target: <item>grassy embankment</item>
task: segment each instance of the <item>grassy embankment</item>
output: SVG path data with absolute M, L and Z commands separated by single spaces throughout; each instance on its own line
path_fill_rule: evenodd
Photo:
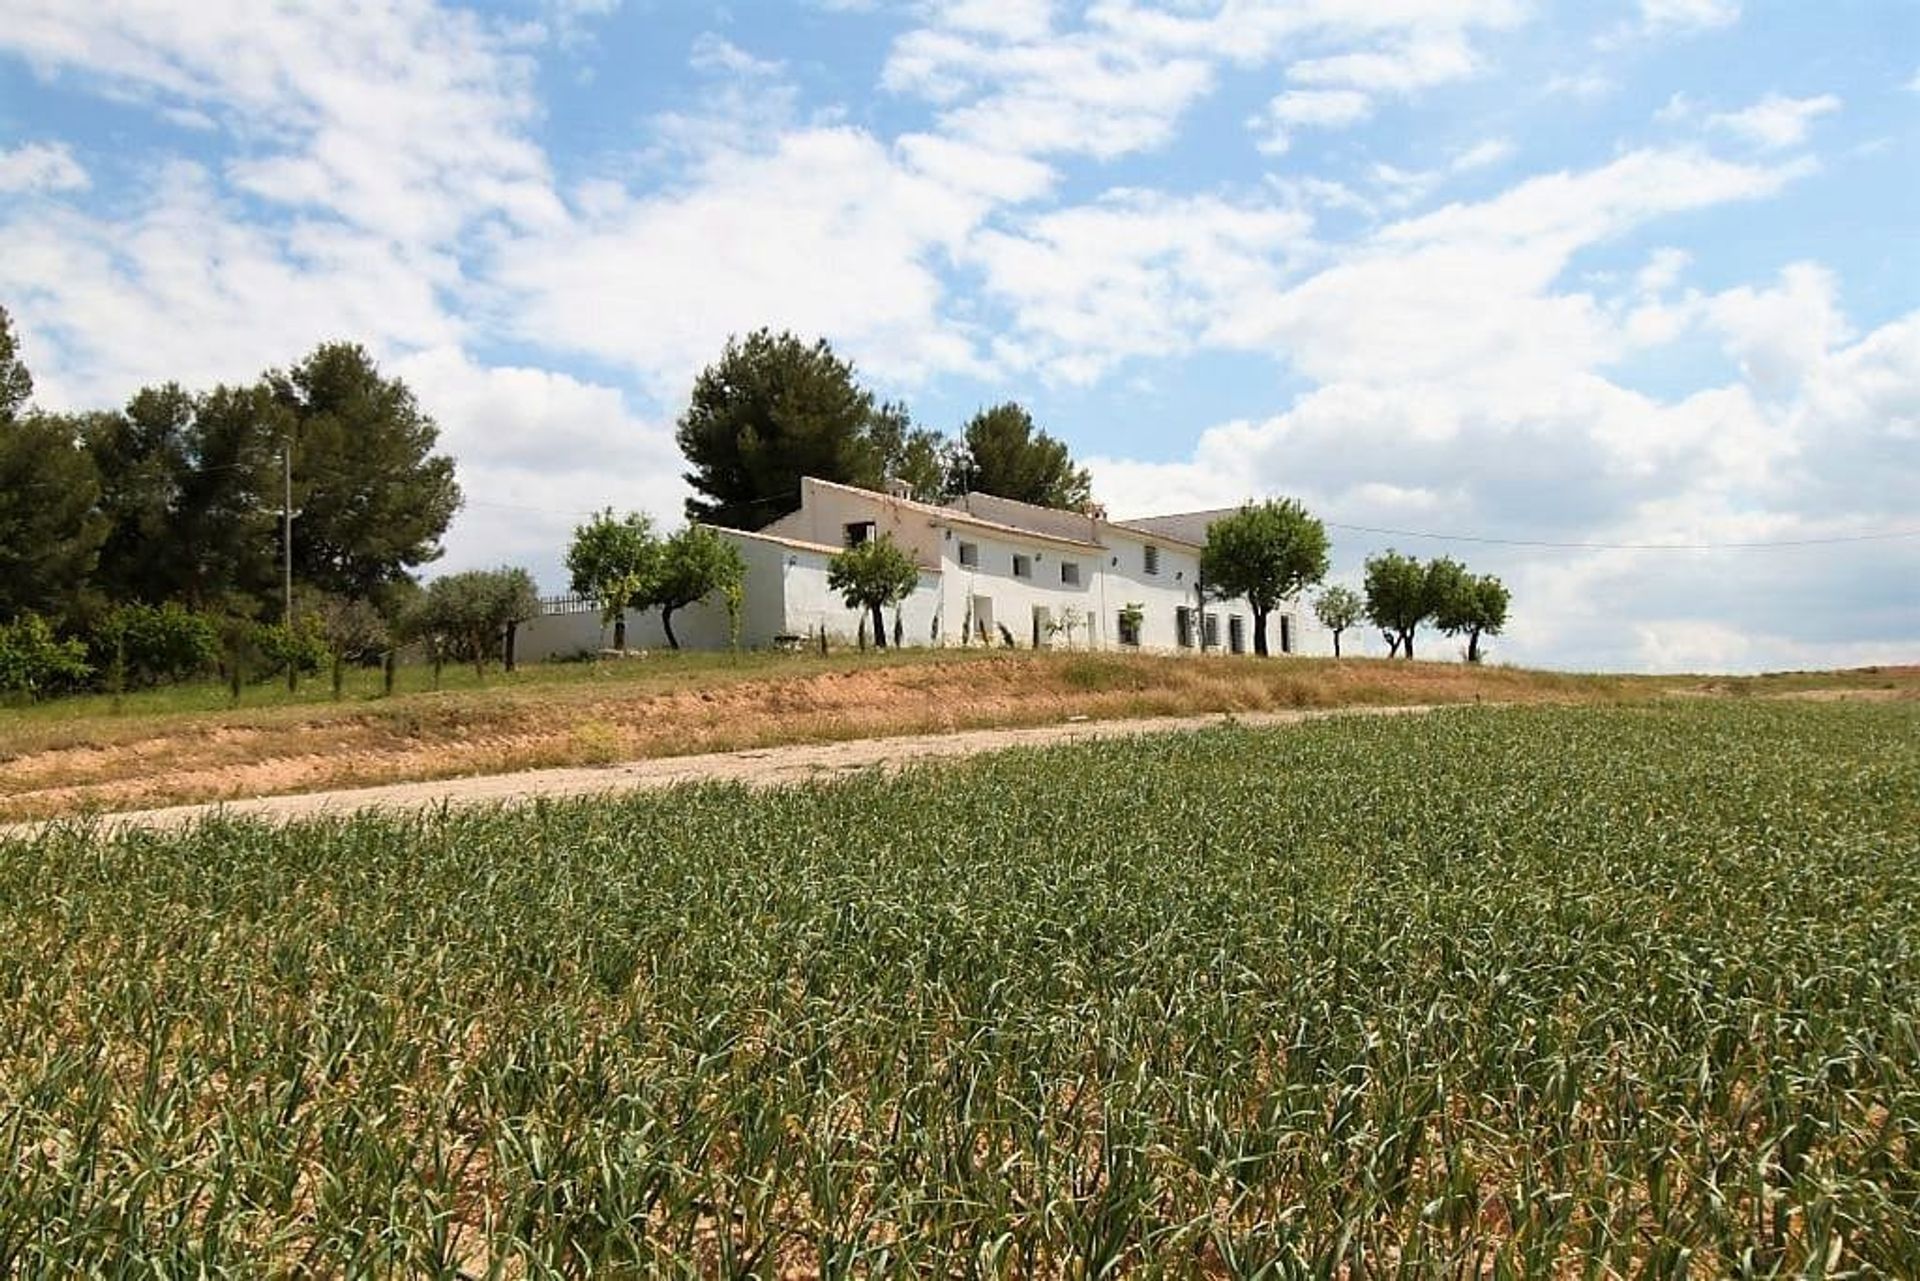
M 1258 1275 L 1908 1275 L 1920 1243 L 1920 703 L 1817 705 L 1714 699 L 1607 708 L 1463 709 L 1421 718 L 1322 722 L 1275 733 L 1230 729 L 994 757 L 907 774 L 759 793 L 724 788 L 466 814 L 93 838 L 69 829 L 0 855 L 0 1274 L 269 1272 L 443 1276 L 648 1275 Z
M 427 673 L 409 668 L 395 698 L 378 699 L 379 673 L 356 672 L 345 699 L 334 701 L 322 682 L 309 682 L 294 696 L 277 685 L 250 688 L 236 708 L 217 684 L 64 701 L 0 710 L 0 821 L 208 800 L 846 738 L 1054 722 L 1069 717 L 1127 717 L 1299 707 L 1469 702 L 1622 701 L 1706 688 L 1698 679 L 1594 676 L 1364 659 L 1322 660 L 906 650 L 887 655 L 661 655 L 595 664 L 540 664 L 480 680 L 467 668 L 447 667 L 441 691 L 423 690 Z M 1765 693 L 1784 682 L 1839 688 L 1920 688 L 1911 674 L 1837 673 L 1716 680 L 1710 693 Z

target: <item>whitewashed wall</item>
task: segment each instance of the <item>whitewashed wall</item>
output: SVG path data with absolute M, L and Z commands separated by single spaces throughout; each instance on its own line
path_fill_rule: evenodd
M 854 644 L 864 619 L 827 587 L 827 563 L 844 541 L 847 524 L 872 521 L 878 534 L 889 534 L 922 565 L 920 584 L 897 611 L 906 645 L 1000 645 L 1003 625 L 1021 649 L 1036 644 L 1035 611 L 1056 622 L 1074 610 L 1081 620 L 1071 636 L 1039 629 L 1041 647 L 1119 649 L 1119 613 L 1130 602 L 1142 606 L 1140 649 L 1178 653 L 1178 610 L 1194 606 L 1199 550 L 1104 522 L 1098 526 L 1104 548 L 1037 534 L 1030 537 L 948 511 L 809 480 L 803 482 L 803 507 L 760 532 L 718 531 L 738 547 L 748 567 L 740 641 L 745 648 L 768 648 L 780 637 L 815 637 L 824 631 L 835 644 Z M 602 629 L 595 613 L 544 617 L 522 626 L 516 648 L 523 661 L 572 656 L 611 644 L 611 629 Z M 1331 639 L 1302 600 L 1268 616 L 1270 652 L 1282 653 L 1281 617 L 1286 616 L 1295 654 L 1331 654 Z M 721 649 L 729 643 L 725 605 L 717 599 L 676 612 L 675 631 L 687 649 Z M 1245 600 L 1208 602 L 1207 613 L 1219 618 L 1217 652 L 1229 652 L 1234 617 L 1243 619 L 1245 652 L 1253 649 L 1253 617 Z M 628 648 L 654 649 L 666 646 L 658 614 L 628 612 Z M 990 601 L 993 621 L 985 640 L 966 630 L 977 597 Z M 1068 560 L 1081 566 L 1079 585 L 1062 583 L 1060 565 Z M 1145 573 L 1145 547 L 1159 548 L 1158 574 Z M 1030 557 L 1032 577 L 1014 577 L 1013 557 Z M 977 566 L 959 561 L 962 542 L 978 548 Z M 1199 648 L 1201 623 L 1195 618 L 1194 650 Z M 895 610 L 886 619 L 891 644 Z

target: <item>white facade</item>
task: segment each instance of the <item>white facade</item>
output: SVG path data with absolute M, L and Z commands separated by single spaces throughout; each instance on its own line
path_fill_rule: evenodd
M 945 507 L 808 478 L 802 481 L 801 507 L 757 533 L 717 529 L 740 549 L 748 568 L 739 643 L 748 649 L 809 643 L 824 633 L 833 643 L 853 644 L 867 621 L 827 587 L 827 563 L 841 548 L 866 538 L 890 535 L 921 567 L 917 590 L 887 617 L 889 644 L 897 633 L 906 645 L 965 645 L 1224 653 L 1253 651 L 1253 613 L 1244 600 L 1207 601 L 1203 626 L 1195 592 L 1201 549 L 1188 525 L 1211 512 L 1128 524 L 973 493 Z M 551 614 L 521 625 L 515 649 L 525 661 L 591 652 L 612 643 L 596 612 Z M 1292 603 L 1268 616 L 1268 644 L 1271 653 L 1331 653 L 1331 642 L 1305 607 Z M 673 624 L 684 648 L 724 649 L 730 642 L 725 606 L 716 599 L 677 611 Z M 658 614 L 628 612 L 627 644 L 631 649 L 665 647 Z M 1137 611 L 1138 623 L 1130 628 L 1124 616 Z

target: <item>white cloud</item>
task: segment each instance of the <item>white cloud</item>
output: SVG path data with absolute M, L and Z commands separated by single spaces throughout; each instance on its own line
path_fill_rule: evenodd
M 463 328 L 445 313 L 437 292 L 457 281 L 456 268 L 444 258 L 329 222 L 295 222 L 281 228 L 249 222 L 201 167 L 176 161 L 148 176 L 148 201 L 124 219 L 90 214 L 67 208 L 25 206 L 0 217 L 0 234 L 9 248 L 0 258 L 0 295 L 34 332 L 45 336 L 34 365 L 41 402 L 58 407 L 90 407 L 118 403 L 143 383 L 172 379 L 191 385 L 250 378 L 269 365 L 287 363 L 321 340 L 352 337 L 379 351 L 455 341 Z
M 1288 79 L 1301 84 L 1361 90 L 1373 94 L 1408 94 L 1427 87 L 1472 77 L 1482 66 L 1459 31 L 1422 32 L 1393 47 L 1297 61 L 1288 66 Z
M 1014 231 L 987 231 L 975 238 L 968 256 L 984 270 L 986 291 L 1011 305 L 1018 338 L 1000 345 L 1003 362 L 1070 382 L 1090 382 L 1127 356 L 1175 356 L 1201 340 L 1232 297 L 1243 291 L 1272 289 L 1290 254 L 1306 246 L 1311 219 L 1296 210 L 1263 204 L 1237 204 L 1211 197 L 1174 197 L 1155 192 L 1115 191 L 1094 202 L 1029 218 Z
M 699 71 L 754 78 L 777 75 L 784 69 L 782 61 L 758 58 L 714 32 L 705 32 L 695 39 L 690 55 L 690 65 Z
M 1740 19 L 1742 8 L 1740 0 L 1640 0 L 1639 7 L 1640 18 L 1645 28 L 1652 32 L 1705 30 L 1731 25 Z
M 387 370 L 405 379 L 441 427 L 440 448 L 454 456 L 465 502 L 447 536 L 448 557 L 435 572 L 513 564 L 530 568 L 544 592 L 561 592 L 567 587 L 560 561 L 573 527 L 602 507 L 644 511 L 669 529 L 681 522 L 687 489 L 679 477 L 682 464 L 669 424 L 636 415 L 618 389 L 535 368 L 480 365 L 454 347 L 438 347 L 410 355 Z
M 0 193 L 65 192 L 83 190 L 90 186 L 90 179 L 85 169 L 75 160 L 66 144 L 27 143 L 13 149 L 0 149 Z
M 529 62 L 517 45 L 525 34 L 467 14 L 403 0 L 368 0 L 347 19 L 328 9 L 267 8 L 234 0 L 195 6 L 189 18 L 167 5 L 74 6 L 59 0 L 13 0 L 0 31 L 0 48 L 20 54 L 45 75 L 68 71 L 97 80 L 106 91 L 163 109 L 198 113 L 220 122 L 241 146 L 229 174 L 239 189 L 297 209 L 323 210 L 344 221 L 414 243 L 448 237 L 478 219 L 498 217 L 513 225 L 550 225 L 561 211 L 550 190 L 545 156 L 523 134 L 535 111 Z
M 1515 153 L 1515 148 L 1511 141 L 1504 139 L 1489 139 L 1464 150 L 1454 156 L 1449 163 L 1449 168 L 1455 172 L 1466 172 L 1495 166 L 1511 158 Z
M 601 193 L 592 212 L 554 233 L 521 237 L 502 250 L 491 277 L 510 299 L 508 322 L 522 339 L 553 349 L 587 353 L 638 373 L 649 390 L 665 400 L 680 397 L 694 373 L 716 356 L 728 335 L 767 325 L 829 336 L 880 376 L 910 382 L 939 370 L 978 369 L 972 342 L 942 315 L 943 285 L 931 262 L 933 255 L 955 249 L 977 225 L 995 192 L 950 185 L 917 166 L 950 170 L 956 157 L 929 145 L 916 146 L 903 158 L 861 130 L 834 128 L 785 132 L 766 154 L 715 152 L 682 186 L 650 194 Z
M 1302 126 L 1340 127 L 1366 120 L 1372 113 L 1372 99 L 1365 93 L 1348 89 L 1306 89 L 1288 91 L 1272 99 L 1264 111 L 1249 122 L 1249 127 L 1261 135 L 1257 143 L 1261 151 L 1271 154 L 1281 154 L 1290 147 L 1289 130 Z
M 1617 82 L 1600 71 L 1589 70 L 1584 72 L 1556 73 L 1547 80 L 1543 88 L 1544 95 L 1569 97 L 1581 100 L 1590 101 L 1604 97 L 1618 88 Z
M 1706 122 L 1712 127 L 1726 131 L 1763 149 L 1774 150 L 1797 146 L 1806 140 L 1814 120 L 1821 116 L 1839 111 L 1842 105 L 1840 98 L 1830 94 L 1797 99 L 1770 94 L 1750 106 L 1739 111 L 1709 115 Z
M 941 105 L 940 130 L 970 142 L 1018 155 L 1085 154 L 1108 158 L 1164 145 L 1180 115 L 1212 87 L 1210 66 L 1198 59 L 1161 55 L 1090 31 L 1014 40 L 943 26 L 910 32 L 894 44 L 883 73 L 883 86 L 897 93 L 914 93 Z

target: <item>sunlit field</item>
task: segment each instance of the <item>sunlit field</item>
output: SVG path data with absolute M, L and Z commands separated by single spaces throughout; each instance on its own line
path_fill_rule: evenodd
M 497 1276 L 614 1274 L 933 1275 L 1912 1275 L 1920 1263 L 1920 705 L 1678 700 L 1660 707 L 1481 710 L 1155 737 L 760 794 L 719 788 L 501 812 L 95 839 L 74 829 L 0 848 L 0 1274 L 253 1272 Z

